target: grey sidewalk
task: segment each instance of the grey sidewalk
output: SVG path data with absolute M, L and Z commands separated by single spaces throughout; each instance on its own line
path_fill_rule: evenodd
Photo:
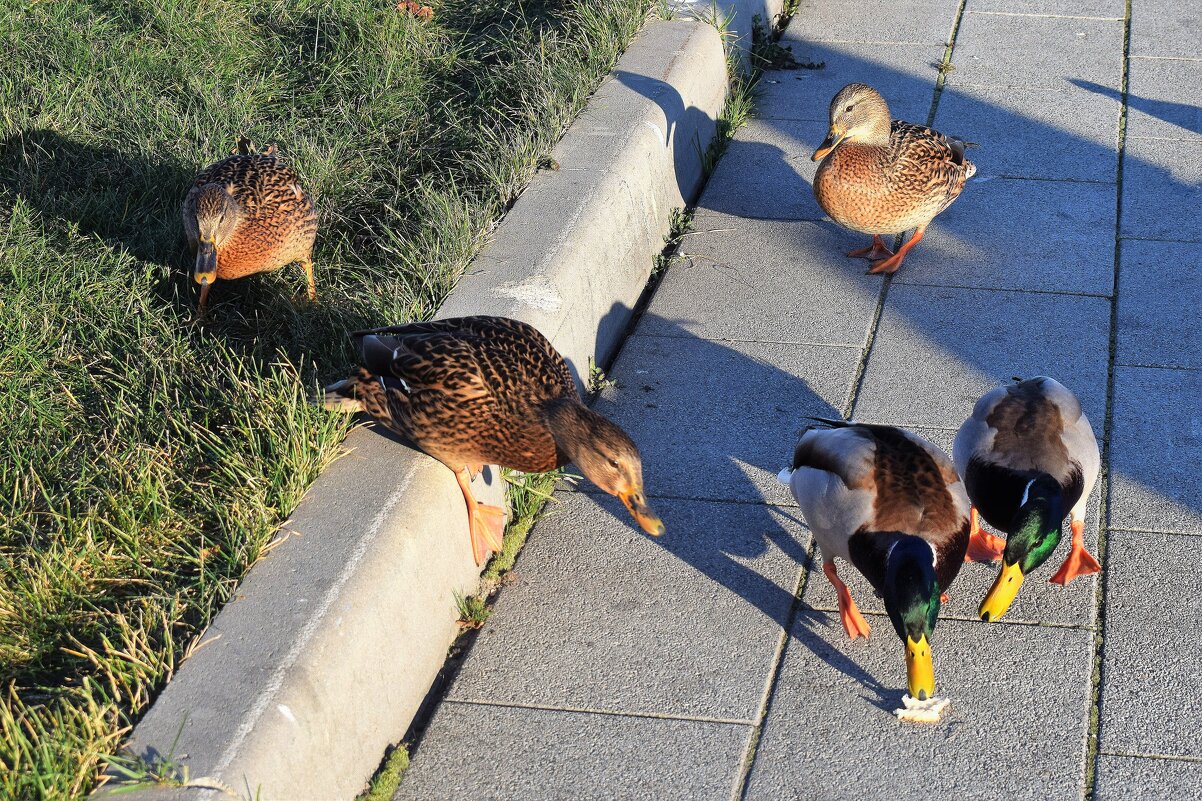
M 494 611 L 419 746 L 396 799 L 995 799 L 1202 798 L 1202 571 L 1202 143 L 1202 65 L 1193 50 L 1202 26 L 1169 0 L 1136 1 L 1131 21 L 1118 0 L 967 1 L 804 0 L 785 37 L 800 61 L 825 61 L 826 69 L 766 74 L 759 118 L 739 132 L 700 200 L 695 227 L 615 365 L 598 409 L 625 426 L 643 450 L 648 489 L 669 530 L 655 541 L 634 529 L 618 502 L 591 489 L 560 493 L 555 513 L 537 527 Z M 912 427 L 946 448 L 979 394 L 1014 375 L 1055 375 L 1076 391 L 1106 444 L 1107 469 L 1092 501 L 1086 540 L 1104 555 L 1104 579 L 1081 578 L 1065 589 L 1030 580 L 1003 623 L 983 624 L 973 614 L 996 569 L 970 563 L 953 586 L 933 643 L 940 693 L 954 699 L 949 715 L 935 728 L 904 727 L 890 715 L 905 687 L 902 650 L 865 581 L 849 569 L 842 572 L 876 632 L 869 641 L 848 642 L 837 619 L 834 590 L 809 564 L 810 537 L 787 491 L 775 482 L 805 415 L 845 416 Z M 898 116 L 974 140 L 978 174 L 891 280 L 863 275 L 864 263 L 841 255 L 867 240 L 824 220 L 810 193 L 811 153 L 825 135 L 826 107 L 837 88 L 854 80 L 877 86 Z M 938 93 L 939 68 L 954 30 L 953 69 Z

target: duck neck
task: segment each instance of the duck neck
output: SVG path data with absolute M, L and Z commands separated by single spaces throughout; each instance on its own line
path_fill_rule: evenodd
M 887 110 L 882 114 L 874 115 L 864 127 L 861 132 L 857 132 L 856 141 L 865 145 L 876 147 L 886 147 L 890 144 L 891 134 L 891 120 Z
M 581 454 L 592 450 L 591 443 L 595 432 L 604 418 L 584 405 L 577 398 L 561 397 L 548 402 L 544 408 L 547 425 L 556 444 L 560 463 L 572 462 L 583 469 Z
M 1062 489 L 1059 483 L 1049 475 L 1041 473 L 1030 479 L 1024 490 L 1008 536 L 1004 558 L 1008 564 L 1019 564 L 1025 574 L 1045 562 L 1059 543 L 1064 514 Z

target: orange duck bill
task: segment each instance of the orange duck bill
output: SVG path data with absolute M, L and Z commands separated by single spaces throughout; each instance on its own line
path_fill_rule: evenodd
M 646 502 L 641 488 L 616 493 L 640 527 L 649 535 L 658 537 L 664 533 L 665 527 L 661 519 L 655 513 Z

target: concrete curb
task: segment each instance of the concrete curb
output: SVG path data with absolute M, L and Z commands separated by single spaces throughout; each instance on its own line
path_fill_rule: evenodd
M 359 794 L 388 746 L 405 731 L 441 667 L 457 631 L 454 592 L 473 593 L 480 574 L 471 557 L 461 496 L 446 468 L 375 431 L 360 429 L 346 439 L 348 454 L 326 469 L 282 530 L 278 541 L 252 570 L 136 728 L 127 748 L 150 762 L 168 755 L 191 779 L 185 788 L 152 788 L 122 795 L 128 799 L 346 799 Z M 589 359 L 604 365 L 616 350 L 670 223 L 670 213 L 695 198 L 703 181 L 701 162 L 725 98 L 727 75 L 722 43 L 714 28 L 697 22 L 653 22 L 640 34 L 552 154 L 560 168 L 538 175 L 499 226 L 493 244 L 478 258 L 439 312 L 441 317 L 483 313 L 511 316 L 532 323 L 551 339 L 581 376 L 587 377 Z M 500 503 L 504 491 L 494 471 L 477 481 L 478 498 Z

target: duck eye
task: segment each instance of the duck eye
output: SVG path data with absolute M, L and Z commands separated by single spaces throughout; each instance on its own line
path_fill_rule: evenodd
M 849 104 L 845 109 L 845 112 L 850 112 L 854 109 L 854 105 Z
M 619 464 L 616 460 L 611 458 L 608 461 L 611 467 L 615 469 L 619 469 Z

